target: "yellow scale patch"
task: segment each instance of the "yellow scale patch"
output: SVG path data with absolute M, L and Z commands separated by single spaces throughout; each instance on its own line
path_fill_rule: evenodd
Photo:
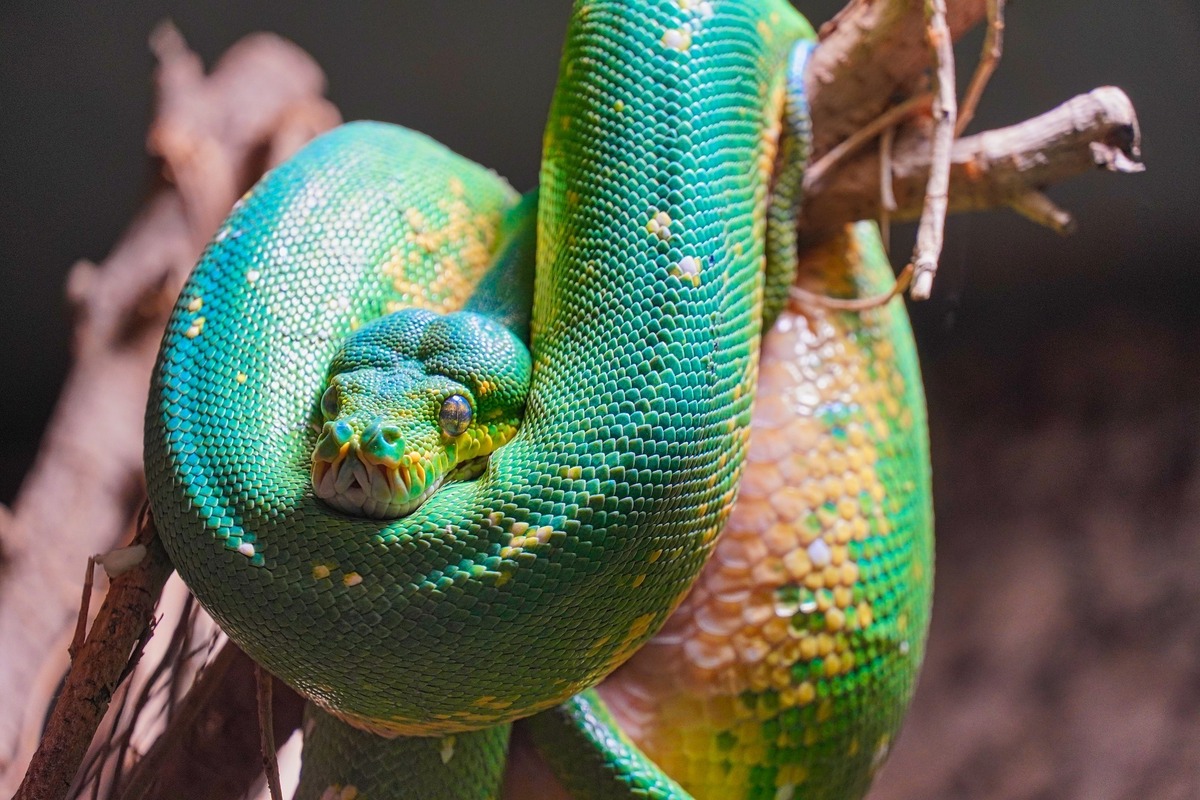
M 387 310 L 392 311 L 407 307 L 417 298 L 423 299 L 421 305 L 442 313 L 457 310 L 489 265 L 500 216 L 474 213 L 463 199 L 465 188 L 458 178 L 450 180 L 450 197 L 438 201 L 435 208 L 419 209 L 411 206 L 402 213 L 408 229 L 402 243 L 393 248 L 391 256 L 382 266 L 383 273 L 390 278 L 400 299 L 389 304 Z
M 856 666 L 845 632 L 871 628 L 877 618 L 869 602 L 853 600 L 861 566 L 849 556 L 849 544 L 889 533 L 880 505 L 885 490 L 877 474 L 876 440 L 890 435 L 884 414 L 897 418 L 904 378 L 873 382 L 867 366 L 892 358 L 891 343 L 876 340 L 865 353 L 849 334 L 845 316 L 816 310 L 807 318 L 785 312 L 764 346 L 751 441 L 738 500 L 712 556 L 691 592 L 660 633 L 600 688 L 625 731 L 664 769 L 685 786 L 702 786 L 710 793 L 748 786 L 751 767 L 768 763 L 770 743 L 763 734 L 763 722 L 791 708 L 814 705 L 817 724 L 833 715 L 833 702 L 820 699 L 815 680 L 795 680 L 792 666 L 821 659 L 824 679 L 847 673 Z M 808 778 L 804 764 L 776 764 L 776 787 L 786 797 Z M 771 711 L 753 710 L 740 700 L 745 693 L 777 692 L 778 707 Z M 845 263 L 831 258 L 825 291 L 846 289 Z M 852 411 L 839 420 L 837 435 L 822 413 L 831 406 Z M 721 737 L 736 743 L 737 752 L 717 752 Z M 815 742 L 815 726 L 799 734 Z

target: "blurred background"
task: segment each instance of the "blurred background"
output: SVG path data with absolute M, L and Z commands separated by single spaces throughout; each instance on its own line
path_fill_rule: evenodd
M 934 300 L 911 307 L 929 393 L 938 525 L 938 585 L 929 657 L 912 716 L 871 798 L 1192 798 L 1200 796 L 1200 264 L 1196 211 L 1200 206 L 1200 103 L 1200 8 L 1191 0 L 1101 1 L 1087 4 L 1010 3 L 1003 64 L 986 92 L 972 131 L 1014 123 L 1102 84 L 1121 86 L 1140 113 L 1147 173 L 1139 176 L 1086 175 L 1048 193 L 1078 217 L 1078 233 L 1063 239 L 1004 211 L 952 218 Z M 541 136 L 569 4 L 511 0 L 503 4 L 368 2 L 345 4 L 242 2 L 85 4 L 7 0 L 0 4 L 0 336 L 1 502 L 11 501 L 30 462 L 68 366 L 69 321 L 63 291 L 66 272 L 77 258 L 102 259 L 139 204 L 150 178 L 144 148 L 153 65 L 145 40 L 156 22 L 169 17 L 208 63 L 252 30 L 277 31 L 311 52 L 329 75 L 329 96 L 348 119 L 379 118 L 421 130 L 527 188 L 535 183 Z M 960 80 L 968 79 L 983 33 L 978 30 L 958 47 Z M 838 0 L 815 0 L 799 5 L 818 26 L 840 8 Z M 907 257 L 913 233 L 901 227 L 892 239 L 897 261 Z

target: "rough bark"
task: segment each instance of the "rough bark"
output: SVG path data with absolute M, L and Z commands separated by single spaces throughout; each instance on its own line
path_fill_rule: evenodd
M 807 81 L 813 125 L 813 157 L 818 158 L 885 111 L 895 97 L 905 97 L 915 93 L 932 64 L 925 28 L 924 0 L 853 0 L 842 11 L 820 29 L 820 45 L 813 55 Z M 985 18 L 986 0 L 958 0 L 948 3 L 946 21 L 955 40 Z
M 147 518 L 132 546 L 141 548 L 141 559 L 137 565 L 113 579 L 111 587 L 86 639 L 78 648 L 73 663 L 46 724 L 41 740 L 14 800 L 41 800 L 66 796 L 74 780 L 79 765 L 131 661 L 136 662 L 139 642 L 151 634 L 151 622 L 159 594 L 172 568 L 151 520 Z

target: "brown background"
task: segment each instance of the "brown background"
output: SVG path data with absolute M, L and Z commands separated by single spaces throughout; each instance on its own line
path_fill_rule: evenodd
M 1130 94 L 1142 118 L 1148 174 L 1126 178 L 1091 174 L 1049 193 L 1079 216 L 1078 235 L 1064 240 L 1003 212 L 953 219 L 934 300 L 912 309 L 930 395 L 938 525 L 938 587 L 929 661 L 907 729 L 872 798 L 913 798 L 1191 798 L 1200 796 L 1200 272 L 1196 218 L 1200 203 L 1200 11 L 1191 0 L 1137 3 L 1103 0 L 1091 4 L 1016 2 L 1010 7 L 1006 56 L 973 130 L 1015 122 L 1101 84 L 1118 84 Z M 68 323 L 62 289 L 67 268 L 79 256 L 100 260 L 132 213 L 147 182 L 143 145 L 152 63 L 144 43 L 153 23 L 169 15 L 208 60 L 253 29 L 279 31 L 312 52 L 329 73 L 331 97 L 349 118 L 382 118 L 422 130 L 526 187 L 531 187 L 568 4 L 526 0 L 501 4 L 388 2 L 286 4 L 264 0 L 200 4 L 135 1 L 102 8 L 63 2 L 0 2 L 0 406 L 0 501 L 10 501 L 30 460 L 67 366 Z M 818 24 L 841 4 L 823 0 L 802 6 Z M 978 47 L 978 34 L 958 49 L 966 65 Z M 904 256 L 912 233 L 901 229 L 894 250 Z

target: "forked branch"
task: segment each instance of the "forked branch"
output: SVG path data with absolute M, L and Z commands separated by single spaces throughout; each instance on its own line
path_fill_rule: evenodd
M 1058 231 L 1067 226 L 1060 215 L 1029 212 L 1029 194 L 1095 169 L 1118 173 L 1142 172 L 1139 126 L 1134 107 L 1123 91 L 1115 87 L 1102 87 L 1072 99 L 1039 116 L 1008 127 L 976 134 L 953 142 L 950 159 L 949 211 L 953 213 L 1011 206 Z M 882 212 L 880 154 L 875 149 L 864 149 L 807 197 L 801 217 L 802 229 L 815 235 L 834 230 L 849 221 L 878 218 Z M 891 190 L 896 205 L 890 216 L 897 220 L 915 220 L 921 212 L 930 169 L 930 135 L 919 126 L 910 126 L 897 135 L 890 154 Z

